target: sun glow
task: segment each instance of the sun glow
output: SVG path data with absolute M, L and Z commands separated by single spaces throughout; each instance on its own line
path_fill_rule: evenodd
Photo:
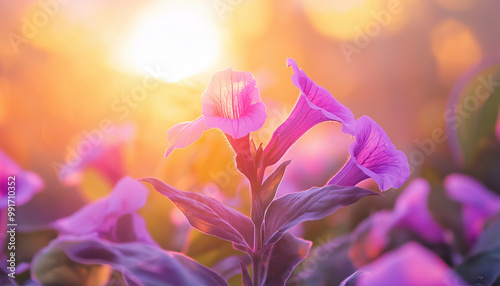
M 220 51 L 220 35 L 217 20 L 210 6 L 199 0 L 165 1 L 146 10 L 133 27 L 129 37 L 125 43 L 124 52 L 120 56 L 120 61 L 128 70 L 152 75 L 168 82 L 175 82 L 203 71 L 211 66 L 217 61 Z

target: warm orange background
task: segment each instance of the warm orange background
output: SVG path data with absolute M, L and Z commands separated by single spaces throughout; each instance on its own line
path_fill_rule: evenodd
M 367 114 L 383 126 L 398 148 L 407 152 L 412 150 L 415 139 L 427 138 L 435 127 L 444 127 L 443 112 L 452 87 L 461 74 L 479 61 L 500 51 L 500 40 L 498 36 L 500 3 L 495 0 L 388 1 L 384 0 L 311 0 L 272 1 L 260 0 L 180 0 L 161 5 L 159 1 L 76 0 L 0 1 L 0 147 L 23 167 L 38 172 L 46 182 L 46 189 L 22 209 L 26 222 L 32 224 L 51 220 L 71 213 L 85 202 L 109 192 L 111 186 L 94 171 L 86 171 L 81 187 L 65 187 L 59 182 L 52 166 L 53 162 L 64 162 L 68 148 L 74 148 L 86 131 L 95 130 L 103 119 L 109 119 L 116 126 L 135 125 L 135 135 L 122 149 L 127 174 L 135 178 L 155 176 L 178 188 L 234 198 L 238 192 L 242 199 L 238 208 L 248 213 L 248 195 L 241 176 L 235 173 L 230 150 L 222 135 L 216 131 L 207 132 L 200 141 L 185 149 L 177 150 L 167 159 L 163 158 L 166 143 L 166 130 L 178 122 L 196 119 L 201 109 L 200 97 L 212 73 L 230 66 L 237 70 L 251 71 L 255 76 L 268 110 L 268 119 L 264 128 L 254 135 L 257 141 L 266 143 L 275 127 L 286 118 L 299 93 L 290 81 L 291 71 L 285 63 L 287 57 L 294 58 L 306 73 L 352 110 L 356 117 Z M 323 184 L 347 158 L 348 138 L 342 137 L 338 125 L 320 124 L 295 145 L 295 175 L 304 167 L 306 175 L 298 185 L 306 187 Z M 153 191 L 147 206 L 141 210 L 153 235 L 166 248 L 178 250 L 183 246 L 172 238 L 171 204 Z M 115 103 L 143 84 L 145 77 L 154 85 L 141 100 L 133 101 L 133 107 Z M 168 71 L 168 75 L 153 80 L 142 70 L 144 62 L 155 69 Z M 352 227 L 353 222 L 342 221 L 336 217 L 326 222 L 330 226 L 341 224 Z M 357 48 L 348 61 L 341 48 L 347 45 Z M 362 32 L 374 35 L 366 37 L 363 47 L 355 46 Z M 223 193 L 208 184 L 215 179 Z M 379 16 L 386 20 L 385 26 L 375 22 Z M 446 143 L 439 146 L 448 157 Z M 231 180 L 226 185 L 224 174 L 230 174 Z

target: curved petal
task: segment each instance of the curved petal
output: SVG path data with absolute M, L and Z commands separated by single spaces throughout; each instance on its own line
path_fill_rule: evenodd
M 391 187 L 398 188 L 409 178 L 410 172 L 408 161 L 406 155 L 395 148 L 390 139 L 382 128 L 373 120 L 366 115 L 357 120 L 355 131 L 356 142 L 352 143 L 349 149 L 351 158 L 346 164 L 331 180 L 328 184 L 331 185 L 352 186 L 370 177 L 374 179 L 383 192 Z
M 467 240 L 470 246 L 477 238 L 480 234 L 486 220 L 500 213 L 500 196 L 496 195 L 482 184 L 478 181 L 468 176 L 460 174 L 452 174 L 445 178 L 445 185 L 448 196 L 459 202 L 463 205 L 463 214 L 464 228 L 466 232 Z
M 448 242 L 446 233 L 434 219 L 427 207 L 428 196 L 430 191 L 430 185 L 425 179 L 414 179 L 408 186 L 400 196 L 398 197 L 393 211 L 380 211 L 372 215 L 360 224 L 353 233 L 353 242 L 350 252 L 351 260 L 358 266 L 364 265 L 374 260 L 390 246 L 391 240 L 391 235 L 394 229 L 402 229 L 407 232 L 410 232 L 417 237 L 422 239 L 428 245 L 434 244 L 440 245 Z
M 420 178 L 412 181 L 401 195 L 397 199 L 393 213 L 395 221 L 395 226 L 403 227 L 411 230 L 416 234 L 423 238 L 428 242 L 433 243 L 446 243 L 446 237 L 445 232 L 441 227 L 434 219 L 427 206 L 428 199 L 430 191 L 430 184 L 425 180 Z
M 27 203 L 33 196 L 44 188 L 44 182 L 38 174 L 30 171 L 24 170 L 6 154 L 0 150 L 0 181 L 2 188 L 0 191 L 0 210 L 8 206 L 8 186 L 15 186 L 16 191 L 15 198 L 17 206 Z
M 109 195 L 95 202 L 88 204 L 73 214 L 67 217 L 59 219 L 52 223 L 51 227 L 55 229 L 61 234 L 82 235 L 93 234 L 97 234 L 104 236 L 119 238 L 112 234 L 114 232 L 121 217 L 127 214 L 132 214 L 145 205 L 148 193 L 147 188 L 142 184 L 129 177 L 125 177 L 118 182 Z M 141 222 L 135 221 L 133 225 L 139 227 Z
M 336 121 L 342 123 L 342 129 L 345 133 L 354 134 L 355 119 L 351 111 L 339 102 L 325 89 L 317 84 L 312 80 L 299 68 L 294 60 L 289 58 L 287 61 L 288 66 L 291 66 L 294 72 L 292 76 L 292 82 L 300 91 L 300 95 L 296 104 L 289 117 L 275 130 L 269 143 L 265 150 L 265 165 L 274 165 L 285 153 L 304 133 L 317 124 L 326 121 Z
M 217 128 L 236 139 L 246 136 L 251 132 L 259 129 L 264 123 L 266 116 L 265 106 L 261 101 L 255 79 L 250 72 L 238 72 L 229 68 L 212 75 L 208 87 L 202 95 L 202 113 L 205 117 L 207 126 L 213 128 Z
M 371 285 L 369 286 L 396 285 L 418 286 L 423 285 L 467 285 L 459 275 L 450 268 L 436 255 L 422 246 L 413 242 L 406 244 L 397 250 L 386 254 L 371 264 L 360 270 L 364 274 L 357 277 L 355 285 L 360 286 Z
M 95 169 L 100 173 L 113 185 L 117 183 L 125 174 L 123 158 L 121 152 L 125 144 L 131 141 L 135 133 L 135 126 L 131 124 L 126 124 L 114 127 L 111 135 L 104 134 L 95 130 L 91 131 L 83 131 L 83 135 L 78 144 L 73 148 L 68 148 L 64 166 L 54 162 L 54 167 L 58 173 L 58 177 L 63 184 L 67 186 L 73 186 L 81 183 L 85 170 L 89 169 Z M 87 154 L 79 150 L 80 146 L 88 146 L 89 150 Z
M 193 121 L 180 123 L 174 126 L 167 131 L 167 139 L 169 144 L 164 157 L 168 157 L 173 150 L 177 148 L 183 148 L 193 143 L 201 137 L 204 131 L 208 130 L 209 128 L 206 124 L 204 116 L 200 116 L 200 117 Z

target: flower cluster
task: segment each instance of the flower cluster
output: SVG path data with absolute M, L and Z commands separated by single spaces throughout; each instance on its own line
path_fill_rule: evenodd
M 405 154 L 397 150 L 381 127 L 371 118 L 364 116 L 356 120 L 350 110 L 339 102 L 325 89 L 314 82 L 291 58 L 287 62 L 293 69 L 292 83 L 299 89 L 299 97 L 290 115 L 275 131 L 265 148 L 255 143 L 249 134 L 261 128 L 266 118 L 266 109 L 261 100 L 255 79 L 250 72 L 239 72 L 229 69 L 215 73 L 202 97 L 202 115 L 194 121 L 181 123 L 167 131 L 168 145 L 166 157 L 176 148 L 184 148 L 198 139 L 204 131 L 213 128 L 221 130 L 229 141 L 236 155 L 235 159 L 238 169 L 249 180 L 252 199 L 250 218 L 239 212 L 201 194 L 181 191 L 154 178 L 142 179 L 152 184 L 161 193 L 169 198 L 187 218 L 193 227 L 203 232 L 231 242 L 235 248 L 247 254 L 251 261 L 253 276 L 251 280 L 246 265 L 241 263 L 244 285 L 283 285 L 297 264 L 307 256 L 311 243 L 296 237 L 287 231 L 305 221 L 316 220 L 326 217 L 342 206 L 350 205 L 365 196 L 377 193 L 355 186 L 362 181 L 371 177 L 382 190 L 399 187 L 409 178 L 409 167 Z M 281 161 L 287 151 L 303 134 L 316 125 L 326 120 L 341 123 L 343 132 L 355 137 L 356 141 L 349 148 L 350 158 L 340 171 L 324 186 L 289 194 L 276 198 L 276 191 L 291 160 L 283 162 L 266 177 L 266 169 Z
M 169 198 L 194 229 L 229 242 L 240 254 L 226 257 L 209 268 L 181 253 L 163 249 L 150 233 L 140 210 L 146 205 L 149 190 L 142 183 L 125 175 L 124 169 L 115 167 L 109 160 L 122 161 L 120 150 L 131 129 L 125 128 L 118 140 L 104 144 L 63 178 L 65 184 L 77 184 L 88 167 L 95 169 L 108 181 L 114 184 L 108 195 L 85 205 L 70 215 L 45 224 L 19 228 L 20 233 L 49 233 L 53 239 L 36 253 L 30 263 L 19 265 L 18 272 L 31 271 L 31 282 L 46 285 L 62 284 L 121 285 L 228 285 L 228 280 L 240 273 L 242 285 L 358 285 L 496 285 L 500 274 L 498 234 L 500 230 L 500 196 L 473 177 L 456 173 L 449 174 L 437 188 L 444 187 L 449 203 L 455 203 L 461 216 L 457 226 L 444 225 L 429 209 L 428 200 L 435 185 L 422 178 L 415 178 L 397 198 L 393 209 L 374 212 L 357 226 L 352 233 L 316 245 L 296 235 L 295 228 L 304 222 L 325 218 L 341 207 L 351 205 L 366 196 L 381 194 L 359 187 L 359 183 L 371 178 L 382 191 L 400 187 L 409 179 L 410 171 L 406 156 L 394 146 L 383 128 L 366 115 L 356 119 L 350 110 L 307 76 L 292 59 L 287 62 L 293 69 L 292 82 L 299 90 L 299 96 L 288 118 L 275 130 L 267 144 L 255 142 L 250 133 L 262 127 L 266 118 L 266 109 L 252 74 L 229 69 L 215 73 L 201 97 L 203 106 L 200 117 L 191 122 L 180 123 L 167 131 L 167 157 L 177 148 L 183 148 L 198 140 L 205 131 L 213 128 L 222 131 L 234 152 L 236 168 L 247 178 L 251 194 L 250 216 L 231 207 L 219 196 L 206 196 L 201 193 L 181 191 L 155 178 L 139 179 L 150 184 L 161 194 Z M 322 186 L 296 192 L 284 191 L 282 197 L 276 194 L 292 161 L 287 158 L 287 152 L 301 136 L 316 125 L 326 121 L 340 122 L 344 136 L 355 138 L 346 152 L 348 158 L 339 170 Z M 24 170 L 4 154 L 0 152 L 0 175 L 16 174 L 19 178 L 18 203 L 25 203 L 44 187 L 39 175 Z M 5 277 L 0 283 L 15 283 L 13 279 Z
M 397 150 L 383 129 L 371 118 L 364 116 L 356 120 L 350 110 L 307 76 L 292 59 L 287 62 L 293 69 L 292 83 L 299 89 L 299 97 L 290 115 L 275 131 L 266 146 L 255 143 L 250 133 L 262 127 L 266 119 L 266 107 L 262 101 L 254 78 L 250 72 L 240 72 L 229 69 L 215 73 L 201 97 L 203 114 L 193 121 L 178 124 L 167 131 L 168 145 L 166 157 L 177 148 L 183 148 L 194 142 L 207 130 L 214 128 L 224 133 L 234 152 L 236 167 L 248 180 L 251 192 L 251 211 L 250 217 L 211 197 L 198 193 L 179 190 L 155 178 L 140 179 L 150 183 L 157 191 L 171 200 L 195 229 L 230 242 L 243 255 L 228 258 L 210 269 L 182 254 L 162 249 L 150 235 L 144 219 L 136 212 L 145 205 L 148 191 L 142 184 L 128 177 L 118 178 L 123 174 L 122 170 L 111 172 L 102 156 L 96 155 L 74 170 L 73 183 L 78 179 L 85 168 L 94 167 L 116 184 L 108 196 L 86 205 L 71 215 L 26 231 L 52 230 L 58 236 L 35 255 L 31 264 L 32 280 L 44 284 L 57 283 L 53 276 L 57 268 L 45 264 L 63 255 L 80 266 L 69 264 L 69 268 L 87 266 L 87 270 L 97 283 L 114 279 L 129 285 L 227 285 L 226 278 L 217 269 L 238 267 L 244 285 L 284 285 L 298 264 L 308 256 L 312 243 L 294 235 L 289 231 L 302 222 L 321 219 L 335 212 L 338 208 L 352 204 L 366 196 L 378 193 L 355 186 L 371 177 L 383 192 L 391 187 L 398 188 L 408 179 L 410 171 L 405 153 Z M 349 158 L 343 166 L 325 185 L 277 197 L 276 192 L 291 161 L 285 158 L 288 150 L 300 137 L 317 124 L 327 121 L 340 122 L 344 133 L 355 138 L 349 149 Z M 414 226 L 419 224 L 408 215 L 413 209 L 429 223 L 433 219 L 417 206 L 403 205 L 397 212 L 399 217 L 391 220 L 391 226 L 406 224 Z M 425 229 L 425 236 L 432 241 L 444 240 L 440 227 Z M 117 144 L 98 152 L 109 152 L 113 158 L 120 159 Z M 67 283 L 75 283 L 80 278 L 68 278 Z M 383 237 L 379 237 L 380 248 L 384 246 Z

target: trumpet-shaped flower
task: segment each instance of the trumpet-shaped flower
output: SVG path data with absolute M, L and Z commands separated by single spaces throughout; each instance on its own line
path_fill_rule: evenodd
M 293 84 L 299 89 L 300 93 L 298 100 L 289 117 L 275 130 L 269 143 L 264 151 L 264 164 L 268 166 L 275 164 L 296 141 L 306 132 L 311 128 L 319 123 L 326 121 L 334 121 L 342 123 L 342 130 L 346 133 L 353 135 L 355 122 L 354 116 L 350 110 L 339 102 L 325 89 L 317 84 L 307 76 L 303 70 L 299 68 L 295 61 L 289 58 L 287 61 L 288 66 L 291 66 L 294 72 L 292 79 Z
M 362 181 L 371 177 L 379 185 L 380 189 L 384 191 L 392 187 L 399 188 L 409 177 L 410 171 L 406 155 L 395 148 L 390 139 L 382 128 L 373 120 L 367 116 L 363 116 L 357 120 L 354 133 L 356 140 L 349 148 L 350 158 L 340 171 L 329 181 L 328 185 L 353 186 Z
M 287 62 L 293 69 L 292 83 L 301 91 L 298 100 L 290 115 L 275 131 L 266 147 L 258 146 L 250 138 L 249 133 L 261 127 L 266 117 L 264 104 L 260 100 L 259 93 L 251 73 L 234 71 L 230 69 L 216 73 L 212 77 L 206 91 L 202 95 L 202 116 L 194 121 L 178 124 L 167 132 L 169 146 L 166 152 L 167 157 L 175 148 L 185 147 L 196 140 L 209 128 L 217 128 L 224 132 L 236 155 L 235 159 L 238 170 L 248 178 L 252 195 L 251 218 L 211 198 L 196 193 L 181 191 L 154 178 L 146 178 L 159 192 L 168 197 L 187 218 L 192 226 L 202 232 L 232 242 L 234 248 L 247 253 L 252 262 L 253 283 L 245 263 L 240 263 L 244 285 L 285 285 L 287 279 L 297 264 L 305 258 L 311 243 L 294 238 L 288 231 L 303 222 L 321 219 L 329 215 L 341 207 L 352 204 L 365 196 L 378 194 L 353 186 L 363 179 L 373 177 L 383 190 L 401 186 L 410 174 L 406 156 L 395 148 L 381 127 L 366 116 L 356 122 L 350 110 L 339 102 L 327 91 L 312 81 L 291 58 Z M 341 123 L 343 132 L 356 136 L 356 142 L 350 146 L 351 159 L 344 168 L 327 186 L 288 194 L 276 199 L 276 192 L 290 161 L 285 161 L 265 178 L 266 168 L 278 162 L 286 152 L 301 136 L 315 125 L 325 121 L 335 121 Z
M 202 115 L 194 121 L 181 123 L 176 125 L 167 131 L 167 138 L 169 145 L 165 155 L 167 156 L 176 148 L 182 148 L 187 146 L 194 142 L 207 130 L 211 128 L 217 128 L 234 139 L 238 139 L 246 136 L 251 132 L 259 129 L 263 125 L 266 118 L 265 106 L 261 101 L 255 79 L 250 72 L 240 72 L 229 69 L 215 73 L 211 78 L 207 88 L 201 97 L 202 101 Z
M 500 212 L 500 196 L 496 195 L 482 184 L 478 181 L 468 176 L 459 174 L 451 174 L 445 180 L 445 185 L 448 195 L 453 199 L 459 202 L 463 205 L 463 220 L 466 238 L 469 245 L 473 244 L 479 236 L 483 228 L 486 221 Z
M 136 212 L 145 205 L 148 194 L 147 188 L 140 183 L 129 177 L 123 177 L 116 185 L 109 195 L 85 206 L 70 216 L 59 219 L 51 223 L 49 227 L 55 229 L 62 235 L 95 235 L 116 242 L 123 242 L 136 241 L 156 245 L 146 228 L 145 221 Z

